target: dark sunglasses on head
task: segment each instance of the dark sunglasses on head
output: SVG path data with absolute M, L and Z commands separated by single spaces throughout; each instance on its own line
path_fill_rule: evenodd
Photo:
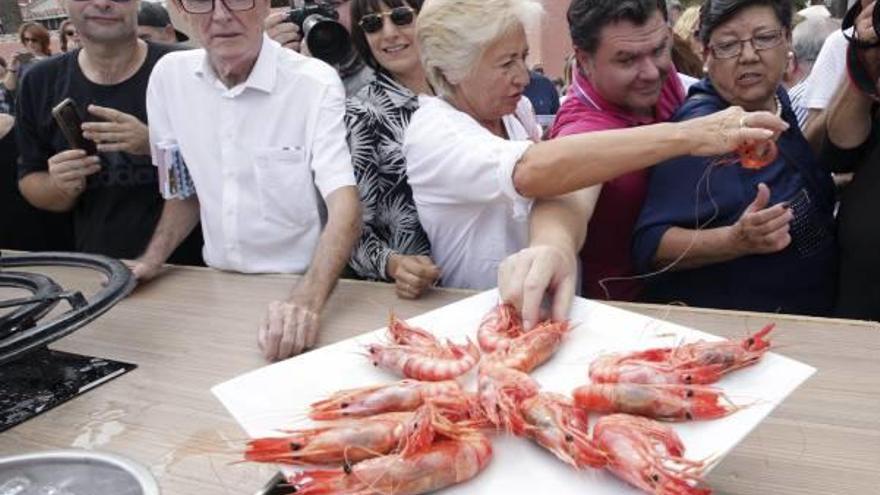
M 415 10 L 410 7 L 403 6 L 392 8 L 389 12 L 367 14 L 360 19 L 359 24 L 365 33 L 376 33 L 382 29 L 384 22 L 384 17 L 388 16 L 393 23 L 397 26 L 407 26 L 413 22 L 415 15 Z

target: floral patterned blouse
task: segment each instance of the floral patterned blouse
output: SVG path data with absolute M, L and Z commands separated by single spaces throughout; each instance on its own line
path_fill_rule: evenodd
M 345 118 L 355 174 L 363 207 L 364 224 L 360 240 L 353 252 L 349 265 L 358 275 L 367 279 L 392 281 L 386 273 L 386 265 L 390 254 L 419 255 L 430 255 L 430 243 L 420 223 L 406 174 L 406 161 L 401 149 L 408 124 L 412 115 L 418 108 L 418 100 L 415 94 L 392 79 L 388 74 L 378 71 L 375 80 L 348 99 Z

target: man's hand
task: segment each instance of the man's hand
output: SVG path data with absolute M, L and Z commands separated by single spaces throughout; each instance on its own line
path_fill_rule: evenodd
M 319 313 L 310 309 L 305 305 L 291 301 L 274 301 L 269 305 L 265 319 L 259 329 L 258 338 L 259 346 L 266 358 L 273 361 L 287 358 L 300 353 L 306 349 L 314 347 L 317 342 L 317 338 L 319 326 Z
M 563 320 L 567 318 L 574 294 L 577 278 L 577 263 L 575 254 L 554 246 L 537 246 L 524 249 L 506 258 L 499 267 L 498 284 L 502 300 L 513 305 L 521 311 L 525 329 L 531 329 L 540 319 L 540 309 L 545 293 L 552 294 L 551 318 L 555 320 Z
M 287 301 L 274 301 L 269 306 L 266 317 L 259 329 L 258 336 L 259 346 L 267 359 L 274 360 L 290 357 L 316 345 L 319 327 L 319 316 L 351 252 L 360 232 L 361 215 L 359 195 L 355 186 L 344 186 L 335 190 L 325 197 L 328 214 L 328 221 L 321 236 L 309 269 L 302 277 Z
M 115 152 L 120 151 L 136 155 L 150 156 L 150 152 L 148 127 L 135 116 L 113 109 L 90 104 L 88 108 L 89 113 L 103 119 L 103 122 L 87 122 L 82 124 L 83 136 L 94 141 L 97 145 L 98 150 L 102 152 Z
M 144 283 L 153 279 L 158 276 L 162 269 L 163 264 L 144 259 L 137 259 L 131 269 L 133 274 L 138 283 Z
M 768 254 L 780 251 L 787 247 L 791 242 L 791 237 L 789 233 L 790 223 L 794 216 L 791 210 L 784 204 L 777 204 L 767 209 L 770 193 L 769 188 L 761 182 L 758 187 L 758 191 L 754 200 L 747 208 L 738 221 L 732 226 L 731 231 L 734 244 L 743 255 L 756 254 Z
M 270 14 L 264 21 L 264 27 L 266 32 L 269 37 L 283 46 L 298 52 L 301 52 L 301 41 L 302 37 L 298 26 L 292 22 L 287 21 L 288 11 L 283 11 Z
M 84 150 L 75 149 L 63 151 L 49 158 L 48 163 L 48 173 L 53 184 L 64 194 L 70 198 L 77 198 L 85 189 L 87 177 L 100 171 L 101 167 L 98 156 L 87 156 Z
M 388 259 L 386 270 L 389 276 L 395 280 L 397 296 L 404 299 L 418 299 L 426 289 L 433 285 L 440 275 L 440 270 L 428 256 L 418 255 L 409 255 L 391 254 Z

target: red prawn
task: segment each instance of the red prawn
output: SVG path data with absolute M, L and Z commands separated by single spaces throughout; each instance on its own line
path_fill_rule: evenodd
M 774 141 L 769 140 L 764 142 L 740 145 L 736 152 L 739 158 L 740 163 L 743 168 L 754 170 L 763 168 L 776 160 L 778 153 L 778 148 Z

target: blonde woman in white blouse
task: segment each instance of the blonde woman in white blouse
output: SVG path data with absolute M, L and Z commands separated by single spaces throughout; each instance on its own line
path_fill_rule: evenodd
M 420 107 L 413 116 L 404 141 L 407 171 L 419 217 L 431 243 L 432 257 L 441 269 L 443 286 L 482 289 L 496 286 L 498 266 L 505 257 L 520 250 L 546 235 L 548 242 L 566 244 L 583 242 L 590 194 L 598 194 L 597 188 L 584 189 L 619 175 L 683 154 L 714 155 L 731 151 L 746 140 L 768 139 L 787 125 L 768 112 L 745 113 L 740 107 L 679 124 L 666 124 L 572 136 L 540 143 L 540 132 L 527 99 L 521 95 L 528 82 L 526 28 L 540 20 L 543 10 L 536 0 L 433 0 L 426 2 L 417 20 L 417 37 L 426 74 L 438 97 L 420 97 Z M 531 198 L 574 192 L 562 198 L 540 201 L 533 207 Z M 530 233 L 529 210 L 534 225 Z

